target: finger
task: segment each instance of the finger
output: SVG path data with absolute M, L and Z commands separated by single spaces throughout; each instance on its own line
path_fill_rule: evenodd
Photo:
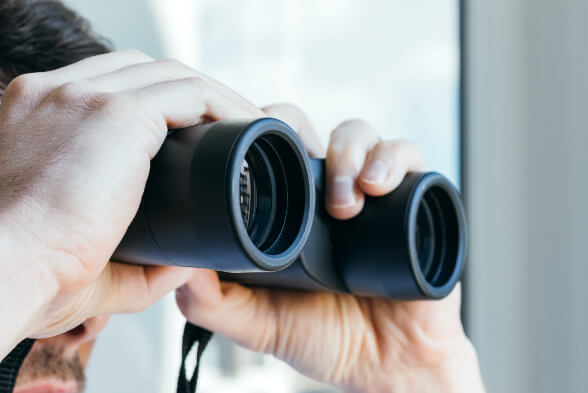
M 52 86 L 58 86 L 70 82 L 86 79 L 114 71 L 132 64 L 144 63 L 153 61 L 153 58 L 137 50 L 125 50 L 93 56 L 61 68 L 39 74 Z
M 260 352 L 271 352 L 276 336 L 275 327 L 277 322 L 270 299 L 268 290 L 259 288 L 254 289 L 248 288 L 236 283 L 220 282 L 217 273 L 209 270 L 199 269 L 186 285 L 179 288 L 176 292 L 176 301 L 181 311 L 191 323 L 226 336 L 249 349 Z M 251 329 L 243 329 L 243 323 L 252 323 Z
M 362 190 L 368 195 L 377 196 L 385 195 L 395 189 L 403 180 L 407 172 L 420 171 L 424 171 L 426 167 L 423 156 L 418 148 L 413 143 L 405 141 L 384 141 L 377 144 L 369 153 L 366 160 L 360 175 L 358 183 Z
M 135 90 L 130 93 L 135 99 L 135 104 L 141 108 L 140 112 L 150 118 L 153 123 L 157 125 L 155 140 L 144 139 L 149 144 L 146 149 L 152 159 L 166 136 L 167 129 L 186 127 L 197 124 L 205 120 L 218 120 L 230 118 L 253 118 L 260 117 L 261 110 L 254 108 L 250 108 L 224 95 L 216 89 L 210 88 L 201 78 L 188 78 L 184 79 L 162 82 L 143 88 Z
M 170 128 L 184 127 L 196 124 L 201 121 L 203 116 L 217 120 L 229 118 L 251 118 L 264 115 L 259 109 L 247 107 L 207 85 L 205 81 L 200 78 L 186 78 L 182 79 L 162 82 L 136 90 L 132 93 L 140 103 L 145 104 L 147 108 L 151 108 L 163 117 Z
M 336 128 L 331 135 L 326 161 L 326 208 L 333 217 L 340 219 L 348 219 L 358 214 L 363 207 L 364 201 L 363 192 L 357 184 L 356 179 L 362 168 L 368 151 L 380 140 L 373 128 L 366 122 L 359 120 L 351 120 L 343 123 Z
M 325 148 L 319 136 L 307 115 L 301 109 L 294 105 L 285 103 L 280 103 L 278 104 L 274 104 L 261 108 L 266 115 L 276 118 L 283 121 L 296 131 L 306 148 L 308 153 L 312 157 L 325 157 Z
M 194 301 L 195 302 L 203 307 L 213 308 L 222 301 L 221 282 L 217 272 L 211 269 L 197 268 L 193 272 L 191 277 L 187 283 L 176 290 L 181 293 L 186 290 L 195 298 Z
M 263 112 L 252 103 L 244 98 L 240 95 L 223 84 L 199 72 L 176 60 L 168 59 L 155 61 L 131 64 L 111 72 L 88 79 L 86 82 L 92 85 L 98 90 L 104 92 L 117 92 L 142 88 L 155 84 L 163 82 L 186 79 L 189 78 L 200 79 L 200 88 L 205 92 L 212 90 L 216 90 L 218 94 L 224 97 L 235 105 L 239 105 L 246 111 L 253 113 L 257 116 L 264 116 Z
M 141 266 L 111 262 L 106 267 L 100 278 L 101 303 L 98 307 L 98 314 L 131 313 L 144 310 L 168 293 L 186 283 L 193 273 L 193 268 L 170 266 Z

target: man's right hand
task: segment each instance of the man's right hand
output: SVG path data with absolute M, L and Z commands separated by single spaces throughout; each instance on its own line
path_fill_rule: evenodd
M 163 142 L 168 128 L 186 127 L 203 121 L 234 117 L 251 118 L 264 116 L 258 108 L 221 84 L 176 61 L 168 60 L 157 61 L 137 51 L 124 51 L 93 57 L 54 71 L 19 76 L 8 85 L 0 106 L 0 275 L 2 282 L 0 295 L 12 303 L 2 305 L 3 319 L 6 311 L 13 316 L 12 331 L 0 342 L 0 359 L 23 337 L 55 335 L 73 328 L 93 315 L 137 311 L 147 307 L 169 291 L 184 283 L 192 273 L 191 269 L 175 267 L 143 267 L 108 262 L 136 212 L 145 186 L 151 160 Z

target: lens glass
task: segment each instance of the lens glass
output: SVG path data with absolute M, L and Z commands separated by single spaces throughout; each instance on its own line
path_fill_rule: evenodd
M 252 242 L 260 250 L 266 254 L 274 255 L 285 251 L 292 243 L 300 231 L 305 210 L 305 186 L 303 182 L 302 169 L 300 162 L 293 149 L 286 141 L 275 135 L 267 135 L 259 138 L 251 145 L 242 164 L 239 181 L 239 202 L 243 223 Z
M 255 142 L 248 151 L 242 166 L 239 183 L 241 215 L 249 236 L 256 247 L 262 249 L 267 242 L 271 241 L 272 235 L 275 231 L 276 221 L 276 214 L 280 208 L 279 203 L 279 191 L 275 171 L 270 158 L 259 143 Z
M 433 218 L 430 207 L 425 199 L 423 199 L 419 207 L 415 231 L 415 240 L 418 258 L 421 270 L 425 276 L 427 276 L 433 264 L 435 247 L 435 232 Z
M 418 230 L 421 244 L 418 248 L 419 260 L 425 278 L 432 286 L 444 286 L 450 279 L 454 272 L 463 240 L 458 221 L 458 207 L 453 201 L 448 190 L 440 185 L 434 185 L 426 192 L 422 201 L 423 211 L 423 218 L 418 218 Z M 432 263 L 427 263 L 429 252 L 421 243 L 430 235 L 423 235 L 423 229 L 426 222 L 430 222 L 432 238 L 431 257 Z M 432 217 L 430 221 L 424 217 L 428 215 Z

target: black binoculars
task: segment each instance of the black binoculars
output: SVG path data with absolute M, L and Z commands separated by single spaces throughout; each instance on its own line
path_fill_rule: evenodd
M 140 208 L 112 258 L 117 261 L 147 265 L 178 265 L 213 269 L 221 272 L 221 278 L 249 285 L 351 293 L 359 295 L 398 299 L 438 299 L 447 295 L 459 280 L 464 264 L 467 232 L 464 210 L 459 193 L 446 177 L 434 172 L 409 173 L 396 190 L 382 197 L 367 197 L 362 213 L 349 220 L 337 220 L 329 216 L 324 207 L 324 159 L 310 159 L 298 136 L 287 124 L 271 117 L 254 120 L 228 120 L 171 131 L 153 162 Z

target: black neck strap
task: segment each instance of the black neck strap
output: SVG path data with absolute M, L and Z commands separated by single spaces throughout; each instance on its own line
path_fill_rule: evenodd
M 196 389 L 201 357 L 206 347 L 212 336 L 212 332 L 200 327 L 186 323 L 183 335 L 181 368 L 179 373 L 177 389 L 177 393 L 195 393 Z M 31 339 L 25 339 L 14 348 L 0 363 L 0 393 L 12 393 L 20 367 L 33 346 L 35 340 Z M 189 381 L 186 375 L 186 359 L 191 350 L 197 344 L 196 363 L 195 368 Z
M 19 370 L 21 366 L 33 345 L 35 340 L 31 339 L 25 339 L 14 348 L 0 363 L 0 393 L 12 393 Z
M 211 338 L 213 333 L 203 328 L 190 324 L 192 323 L 187 322 L 184 329 L 182 348 L 182 358 L 178 380 L 177 393 L 195 393 L 196 389 L 201 356 Z M 196 361 L 195 368 L 189 381 L 187 378 L 186 373 L 186 359 L 191 350 L 196 344 L 197 346 Z

